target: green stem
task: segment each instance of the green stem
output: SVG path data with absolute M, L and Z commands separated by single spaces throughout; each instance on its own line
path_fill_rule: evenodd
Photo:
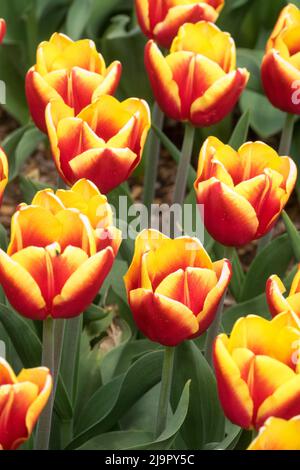
M 54 333 L 54 366 L 55 384 L 54 393 L 55 393 L 57 385 L 59 370 L 60 370 L 60 366 L 62 354 L 64 336 L 65 326 L 66 321 L 63 319 L 59 319 L 61 320 L 55 320 Z
M 50 396 L 47 404 L 40 417 L 37 430 L 36 449 L 39 450 L 47 450 L 49 446 L 54 400 L 54 390 L 56 381 L 55 374 L 55 366 L 54 343 L 54 320 L 50 317 L 43 321 L 43 341 L 42 364 L 43 366 L 48 367 L 51 372 L 53 379 L 53 389 Z
M 186 192 L 187 181 L 188 177 L 194 141 L 195 129 L 191 124 L 187 123 L 185 129 L 184 141 L 183 142 L 181 157 L 177 171 L 174 196 L 174 203 L 182 205 L 183 204 Z
M 291 148 L 293 134 L 295 121 L 295 116 L 292 114 L 288 114 L 287 112 L 286 117 L 285 123 L 284 125 L 279 148 L 279 152 L 278 152 L 280 156 L 289 156 L 289 155 Z
M 78 362 L 79 350 L 81 333 L 82 329 L 82 315 L 67 320 L 65 329 L 64 346 L 63 360 L 61 368 L 61 371 L 65 386 L 73 403 L 76 395 L 77 382 Z
M 158 438 L 166 428 L 167 422 L 170 397 L 171 388 L 173 372 L 175 349 L 174 347 L 166 347 L 164 357 L 161 386 L 157 419 L 156 434 Z
M 292 141 L 295 121 L 295 115 L 287 113 L 282 133 L 278 152 L 280 156 L 289 156 L 291 148 Z M 265 236 L 260 239 L 258 246 L 258 253 L 269 244 L 273 237 L 274 233 L 274 226 Z
M 155 196 L 155 186 L 157 179 L 158 168 L 160 152 L 160 140 L 157 136 L 153 129 L 150 131 L 148 139 L 146 144 L 144 156 L 145 160 L 145 165 L 144 196 L 143 201 L 149 212 Z M 152 116 L 152 120 L 156 127 L 160 130 L 162 129 L 164 120 L 164 114 L 163 112 L 155 101 L 153 108 Z
M 220 330 L 222 315 L 224 306 L 224 302 L 228 291 L 225 291 L 220 301 L 214 320 L 211 325 L 207 332 L 205 347 L 205 356 L 209 364 L 213 367 L 213 348 L 214 342 Z M 225 247 L 224 257 L 231 261 L 233 257 L 234 248 L 230 247 Z

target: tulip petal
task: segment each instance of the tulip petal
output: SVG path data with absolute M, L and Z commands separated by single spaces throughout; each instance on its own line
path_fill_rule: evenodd
M 282 58 L 276 50 L 272 49 L 265 56 L 262 63 L 261 74 L 262 80 L 266 94 L 273 105 L 283 111 L 294 114 L 300 114 L 300 102 L 298 89 L 300 81 L 300 71 L 287 61 Z
M 241 378 L 241 374 L 238 367 L 233 360 L 226 347 L 227 336 L 221 335 L 216 338 L 214 349 L 214 362 L 220 400 L 224 411 L 227 417 L 233 422 L 246 429 L 250 429 L 251 427 L 253 410 L 253 403 L 246 382 Z
M 17 382 L 17 378 L 13 370 L 9 364 L 8 364 L 4 358 L 0 357 L 0 386 L 2 385 L 9 384 L 13 384 Z
M 145 48 L 145 63 L 152 89 L 156 99 L 159 105 L 168 116 L 176 120 L 181 120 L 182 116 L 181 109 L 181 103 L 178 86 L 173 77 L 172 71 L 166 60 L 156 45 L 153 41 L 149 41 Z
M 46 302 L 42 296 L 40 288 L 36 282 L 26 269 L 11 258 L 4 252 L 0 249 L 0 282 L 7 297 L 12 306 L 19 312 L 27 318 L 43 320 L 46 316 Z
M 224 76 L 217 81 L 199 98 L 195 100 L 191 107 L 191 114 L 190 119 L 193 125 L 202 127 L 210 126 L 222 120 L 226 115 L 230 113 L 237 102 L 249 79 L 249 72 L 245 69 L 238 69 Z
M 105 95 L 113 95 L 115 92 L 121 78 L 122 70 L 122 64 L 118 61 L 114 61 L 107 69 L 105 74 L 103 80 L 93 93 L 91 101 L 96 101 L 100 96 Z
M 290 309 L 289 304 L 282 294 L 286 291 L 285 287 L 279 277 L 274 275 L 267 280 L 266 289 L 266 295 L 270 311 L 273 317 L 274 316 L 282 312 Z
M 111 269 L 114 259 L 113 249 L 109 247 L 104 250 L 94 255 L 81 264 L 78 268 L 68 279 L 64 285 L 59 295 L 56 296 L 53 301 L 53 310 L 52 314 L 53 318 L 71 318 L 76 316 L 83 312 L 94 299 L 100 289 L 101 285 Z M 66 254 L 66 260 L 70 263 L 73 255 L 70 252 Z
M 292 379 L 285 383 L 274 392 L 271 396 L 266 399 L 260 407 L 258 412 L 257 421 L 257 428 L 264 424 L 267 419 L 272 416 L 287 419 L 289 419 L 300 414 L 300 375 L 295 375 Z
M 300 450 L 300 418 L 296 417 L 289 421 L 278 418 L 270 417 L 261 429 L 258 436 L 250 445 L 247 450 Z
M 91 180 L 100 190 L 104 195 L 122 183 L 123 181 L 127 180 L 131 173 L 136 167 L 139 162 L 137 155 L 127 148 L 122 149 L 116 148 L 103 148 L 105 149 L 91 150 L 87 151 L 76 157 L 70 161 L 70 166 L 74 175 L 72 179 L 75 181 L 84 177 Z
M 145 289 L 137 289 L 129 292 L 129 302 L 136 323 L 139 329 L 153 341 L 155 341 L 166 346 L 175 346 L 197 333 L 198 328 L 198 323 L 196 318 L 190 310 L 182 304 L 158 294 L 154 294 L 150 291 Z
M 213 237 L 224 245 L 235 246 L 241 246 L 253 240 L 255 236 L 258 226 L 258 220 L 255 211 L 249 202 L 234 191 L 215 178 L 212 178 L 207 181 L 200 182 L 196 188 L 198 203 L 204 205 L 204 214 L 205 226 L 208 231 Z

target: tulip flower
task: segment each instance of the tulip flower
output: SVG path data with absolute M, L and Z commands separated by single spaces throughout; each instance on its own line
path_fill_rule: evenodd
M 59 243 L 54 243 L 44 248 L 35 246 L 30 246 L 15 253 L 10 256 L 0 249 L 0 283 L 10 304 L 22 315 L 31 319 L 43 320 L 50 316 L 54 318 L 71 318 L 77 316 L 85 310 L 94 299 L 111 268 L 115 257 L 113 250 L 110 246 L 89 257 L 85 251 L 72 245 L 62 250 Z
M 48 400 L 52 389 L 52 379 L 49 370 L 43 367 L 28 369 L 24 369 L 16 376 L 13 370 L 4 359 L 0 357 L 0 449 L 9 450 L 14 450 L 24 443 L 30 436 L 37 420 Z
M 151 340 L 166 346 L 174 346 L 187 339 L 196 337 L 205 331 L 213 321 L 221 299 L 230 281 L 231 275 L 231 266 L 229 261 L 224 259 L 213 263 L 198 239 L 187 237 L 181 237 L 173 240 L 154 230 L 143 230 L 136 239 L 134 258 L 125 278 L 129 304 L 138 327 Z
M 299 91 L 300 81 L 300 64 L 299 60 L 300 46 L 300 10 L 294 5 L 289 3 L 282 11 L 275 27 L 267 44 L 266 53 L 264 57 L 261 70 L 263 83 L 265 91 L 269 99 L 274 106 L 286 112 L 300 115 L 300 95 Z
M 6 23 L 4 19 L 0 18 L 0 44 L 1 44 L 5 36 L 6 32 Z
M 243 145 L 237 152 L 214 137 L 209 137 L 205 142 L 200 153 L 197 177 L 195 184 L 198 202 L 204 205 L 204 219 L 206 228 L 213 238 L 224 245 L 233 246 L 242 246 L 265 235 L 274 225 L 287 202 L 293 190 L 296 181 L 297 171 L 295 163 L 289 157 L 281 157 L 269 146 L 261 142 L 249 142 Z
M 278 316 L 271 321 L 252 315 L 238 320 L 235 324 L 230 337 L 224 334 L 218 335 L 214 347 L 214 362 L 220 400 L 226 415 L 232 422 L 246 429 L 254 428 L 259 429 L 270 416 L 289 419 L 300 413 L 300 363 L 299 359 L 300 343 L 300 330 L 290 325 L 285 314 Z
M 46 110 L 46 120 L 53 156 L 60 175 L 65 182 L 70 185 L 83 178 L 89 179 L 105 194 L 119 185 L 127 179 L 140 162 L 143 149 L 150 125 L 150 112 L 147 103 L 142 100 L 133 98 L 120 102 L 112 96 L 105 95 L 83 110 L 75 117 L 74 110 L 59 101 L 54 101 L 49 104 Z
M 135 0 L 137 16 L 140 26 L 144 34 L 150 39 L 154 39 L 162 46 L 169 48 L 180 27 L 186 23 L 195 23 L 201 20 L 215 22 L 224 5 L 224 0 Z
M 0 204 L 1 204 L 3 196 L 4 191 L 8 182 L 8 163 L 6 155 L 2 149 L 0 147 Z
M 296 416 L 290 420 L 281 419 L 272 417 L 267 420 L 264 426 L 260 429 L 259 434 L 255 440 L 251 444 L 248 448 L 248 450 L 300 450 L 300 416 Z
M 46 132 L 45 111 L 47 104 L 53 99 L 60 100 L 74 109 L 76 114 L 100 96 L 114 93 L 118 85 L 121 75 L 121 62 L 115 61 L 107 69 L 102 55 L 97 52 L 95 44 L 89 39 L 81 40 L 74 42 L 64 34 L 54 33 L 49 41 L 43 42 L 38 46 L 36 64 L 28 72 L 26 78 L 26 95 L 31 114 L 35 123 L 42 131 Z
M 31 205 L 21 204 L 12 218 L 11 231 L 11 241 L 7 251 L 9 255 L 30 246 L 44 247 L 57 241 L 63 251 L 69 245 L 83 249 L 88 255 L 92 255 L 108 246 L 112 247 L 116 256 L 122 240 L 121 231 L 113 226 L 113 214 L 106 197 L 102 195 L 94 184 L 87 180 L 80 180 L 69 190 L 60 189 L 55 193 L 51 188 L 40 191 L 34 196 Z
M 272 275 L 268 280 L 266 286 L 266 294 L 269 307 L 271 313 L 273 317 L 279 314 L 284 311 L 287 311 L 295 314 L 299 320 L 299 326 L 300 324 L 300 264 L 298 270 L 293 280 L 291 288 L 289 294 L 286 299 L 283 295 L 286 290 L 285 286 L 277 275 Z
M 173 42 L 170 54 L 165 58 L 157 46 L 152 40 L 147 43 L 145 50 L 145 62 L 153 92 L 157 102 L 166 115 L 176 120 L 191 122 L 195 126 L 210 126 L 222 120 L 226 115 L 232 111 L 247 83 L 250 73 L 245 69 L 236 69 L 235 64 L 236 58 L 235 45 L 229 34 L 221 31 L 212 23 L 200 22 L 196 24 L 186 24 L 180 28 L 178 35 Z

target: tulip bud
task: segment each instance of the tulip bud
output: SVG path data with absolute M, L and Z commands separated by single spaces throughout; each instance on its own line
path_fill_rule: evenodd
M 43 367 L 28 369 L 23 369 L 17 377 L 12 369 L 4 359 L 0 357 L 0 450 L 15 450 L 29 438 L 38 419 L 49 398 L 52 388 L 52 379 L 49 370 Z
M 271 147 L 261 142 L 249 142 L 243 145 L 237 152 L 214 137 L 209 137 L 205 142 L 200 152 L 197 176 L 195 187 L 198 203 L 204 205 L 204 220 L 206 228 L 214 239 L 227 246 L 241 246 L 260 238 L 271 230 L 289 199 L 295 185 L 297 174 L 297 169 L 293 160 L 287 157 L 280 157 Z
M 208 328 L 214 319 L 217 309 L 231 278 L 231 265 L 229 261 L 224 259 L 213 263 L 200 242 L 196 238 L 183 237 L 173 240 L 154 230 L 145 230 L 136 238 L 134 258 L 125 278 L 128 299 L 135 321 L 142 332 L 151 340 L 167 346 L 174 346 L 185 340 L 199 336 Z
M 8 163 L 6 155 L 2 149 L 0 147 L 0 204 L 1 204 L 3 196 L 4 191 L 8 182 Z

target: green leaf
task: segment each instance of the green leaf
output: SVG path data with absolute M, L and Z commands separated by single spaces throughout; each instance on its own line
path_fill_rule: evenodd
M 74 449 L 93 437 L 111 429 L 118 421 L 130 408 L 142 396 L 157 383 L 160 382 L 162 366 L 162 352 L 154 352 L 146 355 L 137 361 L 128 369 L 127 373 L 117 377 L 99 389 L 86 404 L 81 413 L 76 419 L 75 428 L 76 436 L 69 448 Z
M 11 181 L 17 176 L 26 160 L 36 149 L 39 143 L 45 140 L 45 135 L 41 131 L 34 127 L 26 130 L 21 137 L 16 147 L 14 154 L 14 158 L 10 160 L 10 168 L 9 175 Z
M 245 274 L 236 249 L 232 249 L 232 255 L 230 260 L 232 263 L 233 269 L 232 278 L 229 287 L 230 292 L 236 300 L 240 299 L 241 292 L 245 279 Z M 214 243 L 213 249 L 213 253 L 214 253 L 217 260 L 225 256 L 224 246 L 218 243 Z
M 248 134 L 249 130 L 250 120 L 250 111 L 246 110 L 237 123 L 230 139 L 229 144 L 232 147 L 236 150 L 238 150 L 247 139 Z
M 227 434 L 227 435 L 221 442 L 217 443 L 216 442 L 210 443 L 205 445 L 205 450 L 233 450 L 235 447 L 242 433 L 242 429 L 239 427 L 230 423 L 230 430 Z
M 182 426 L 186 417 L 189 405 L 189 396 L 190 382 L 187 382 L 182 393 L 176 410 L 173 416 L 169 419 L 166 430 L 156 439 L 149 433 L 138 431 L 129 431 L 113 432 L 101 435 L 89 441 L 79 448 L 81 450 L 92 450 L 96 449 L 111 450 L 161 450 L 170 449 L 175 439 L 177 434 Z
M 293 252 L 295 257 L 298 262 L 300 261 L 300 235 L 298 231 L 291 220 L 288 215 L 285 211 L 282 212 L 282 216 L 287 232 L 288 236 L 292 246 Z
M 201 449 L 205 443 L 213 441 L 218 441 L 223 438 L 225 422 L 223 413 L 221 409 L 218 397 L 215 377 L 211 369 L 203 355 L 193 341 L 186 341 L 176 348 L 171 400 L 172 404 L 176 403 L 181 393 L 182 387 L 187 381 L 191 379 L 190 402 L 186 420 L 181 429 L 181 435 L 188 449 Z
M 11 340 L 24 366 L 28 368 L 40 366 L 41 360 L 41 343 L 33 328 L 33 326 L 31 322 L 15 312 L 14 310 L 3 304 L 0 304 L 0 321 L 5 329 Z
M 230 333 L 232 329 L 234 324 L 239 318 L 252 314 L 258 315 L 266 318 L 270 319 L 270 313 L 268 313 L 268 307 L 265 294 L 264 293 L 254 298 L 246 301 L 245 301 L 226 309 L 222 317 L 222 324 L 224 329 L 226 333 Z
M 89 19 L 91 15 L 94 0 L 85 0 L 84 2 L 81 0 L 74 0 L 71 6 L 68 11 L 66 22 L 66 34 L 74 40 L 80 39 L 88 23 Z
M 242 68 L 246 68 L 250 73 L 249 83 L 248 81 L 247 89 L 262 94 L 264 93 L 262 86 L 261 79 L 261 73 L 260 71 L 262 58 L 263 56 L 263 51 L 259 51 L 250 49 L 242 48 L 237 49 L 237 63 L 238 67 Z
M 45 184 L 40 182 L 31 180 L 27 178 L 22 175 L 19 175 L 19 179 L 20 187 L 23 197 L 24 201 L 28 204 L 30 204 L 37 191 L 52 187 L 48 184 Z
M 272 274 L 276 273 L 280 277 L 284 277 L 287 269 L 293 257 L 293 252 L 289 238 L 287 234 L 285 234 L 275 239 L 268 245 L 256 256 L 249 269 L 242 289 L 241 300 L 242 301 L 248 300 L 253 298 L 265 291 L 266 281 Z
M 282 130 L 285 120 L 285 114 L 272 106 L 266 97 L 263 95 L 250 90 L 245 90 L 242 95 L 240 101 L 240 105 L 243 112 L 250 109 L 250 124 L 253 130 L 262 138 L 266 139 L 276 134 Z

